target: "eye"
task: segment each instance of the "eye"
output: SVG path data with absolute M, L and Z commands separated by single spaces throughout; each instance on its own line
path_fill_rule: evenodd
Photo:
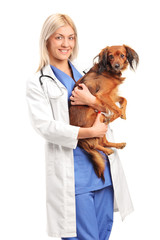
M 61 40 L 62 38 L 62 36 L 57 36 L 56 38 L 57 40 Z
M 109 55 L 109 59 L 111 60 L 115 58 L 114 57 L 113 55 Z
M 124 58 L 124 54 L 119 55 L 122 57 L 120 58 Z
M 75 38 L 76 37 L 73 36 L 69 37 L 69 40 L 74 40 Z

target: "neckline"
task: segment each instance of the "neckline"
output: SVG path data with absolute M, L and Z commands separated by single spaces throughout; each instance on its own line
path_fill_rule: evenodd
M 56 69 L 67 76 L 68 77 L 69 77 L 76 83 L 74 72 L 73 67 L 74 69 L 74 67 L 70 61 L 68 61 L 69 67 L 71 70 L 72 77 L 66 73 L 64 72 L 60 69 L 52 65 L 50 66 L 54 69 L 55 68 Z

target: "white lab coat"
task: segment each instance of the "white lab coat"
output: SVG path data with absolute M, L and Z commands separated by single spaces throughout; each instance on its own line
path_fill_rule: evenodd
M 74 170 L 73 150 L 77 145 L 77 138 L 79 127 L 69 125 L 68 102 L 68 94 L 66 89 L 62 83 L 57 80 L 52 70 L 49 65 L 48 65 L 43 68 L 43 74 L 50 76 L 55 80 L 45 77 L 41 78 L 43 83 L 42 87 L 39 81 L 40 72 L 33 75 L 27 82 L 27 100 L 32 124 L 34 128 L 46 141 L 45 147 L 46 171 L 46 197 L 47 219 L 47 232 L 50 237 L 76 237 L 76 222 L 75 199 Z M 114 210 L 120 212 L 122 220 L 124 219 L 126 215 L 133 211 L 133 206 L 130 197 L 126 181 L 117 151 L 115 153 L 109 156 L 115 199 Z M 107 134 L 107 139 L 113 141 L 112 131 L 109 127 Z

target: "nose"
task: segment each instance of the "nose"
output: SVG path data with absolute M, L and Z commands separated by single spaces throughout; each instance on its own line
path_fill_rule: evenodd
M 117 70 L 120 66 L 120 64 L 118 63 L 117 64 L 116 62 L 115 67 Z
M 64 38 L 64 39 L 62 43 L 63 48 L 64 47 L 68 47 L 69 46 L 69 42 L 67 38 Z

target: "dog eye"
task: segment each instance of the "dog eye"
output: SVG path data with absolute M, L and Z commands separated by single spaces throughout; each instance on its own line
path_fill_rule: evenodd
M 124 58 L 124 54 L 121 54 L 121 58 Z
M 114 56 L 113 55 L 109 55 L 109 58 L 110 60 L 114 58 Z

